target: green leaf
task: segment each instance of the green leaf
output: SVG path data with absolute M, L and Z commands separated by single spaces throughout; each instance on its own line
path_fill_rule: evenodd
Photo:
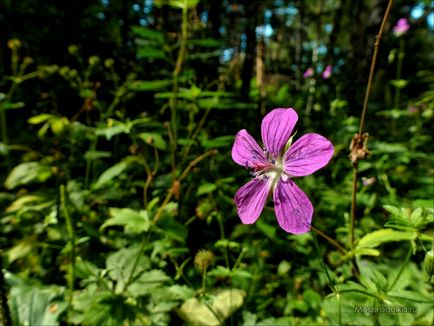
M 152 91 L 164 89 L 173 84 L 171 80 L 153 80 L 149 81 L 139 80 L 132 82 L 129 86 L 131 90 L 136 91 Z
M 137 52 L 137 56 L 140 58 L 157 59 L 161 59 L 169 61 L 169 59 L 165 51 L 159 48 L 157 48 L 149 46 L 142 46 L 138 48 Z
M 164 150 L 166 150 L 167 146 L 166 142 L 162 136 L 162 135 L 157 133 L 153 133 L 145 132 L 147 133 L 142 133 L 138 134 L 138 137 L 144 141 L 146 143 L 150 145 L 152 145 L 159 149 Z
M 28 123 L 33 124 L 39 124 L 48 120 L 55 116 L 54 115 L 48 114 L 39 114 L 41 115 L 34 116 L 28 119 Z
M 67 118 L 63 117 L 54 117 L 50 119 L 51 124 L 51 128 L 52 132 L 56 135 L 58 135 L 62 134 L 62 133 L 69 124 L 69 120 Z
M 10 173 L 7 178 L 5 182 L 5 187 L 8 189 L 12 189 L 18 186 L 22 185 L 26 185 L 34 183 L 40 183 L 44 182 L 51 177 L 52 173 L 50 167 L 42 164 L 38 162 L 29 162 L 25 163 L 22 163 L 16 166 Z
M 129 133 L 130 129 L 126 124 L 117 122 L 115 125 L 105 128 L 98 128 L 95 132 L 96 135 L 101 136 L 99 135 L 103 135 L 105 136 L 107 140 L 111 140 L 112 137 L 119 134 L 124 133 Z
M 133 280 L 139 276 L 143 272 L 150 268 L 150 259 L 144 255 L 140 248 L 136 247 L 130 247 L 128 248 L 123 248 L 116 252 L 109 255 L 106 261 L 107 270 L 110 277 L 111 278 L 116 281 L 116 286 L 115 293 L 123 293 L 127 281 L 131 279 Z
M 106 158 L 111 157 L 112 153 L 111 152 L 101 151 L 96 151 L 88 150 L 84 155 L 84 159 L 87 160 L 94 160 L 102 158 Z
M 149 270 L 151 271 L 144 272 L 129 285 L 127 289 L 130 294 L 134 297 L 137 297 L 143 295 L 149 294 L 157 288 L 164 284 L 164 283 L 169 281 L 171 279 L 161 270 L 154 269 L 156 270 Z
M 218 48 L 221 46 L 221 42 L 213 38 L 205 38 L 201 39 L 194 39 L 188 40 L 188 42 L 186 43 L 201 47 L 211 47 Z
M 25 256 L 28 254 L 34 249 L 35 237 L 31 236 L 22 240 L 19 242 L 14 246 L 7 251 L 8 258 L 10 263 L 11 263 L 16 260 Z
M 141 38 L 158 42 L 159 43 L 165 43 L 165 36 L 163 32 L 155 30 L 156 29 L 151 29 L 141 26 L 132 26 L 132 30 L 134 34 L 135 34 Z
M 354 255 L 359 256 L 378 256 L 380 255 L 380 251 L 376 249 L 370 248 L 355 248 L 353 252 Z
M 17 325 L 60 325 L 59 318 L 67 308 L 68 303 L 62 300 L 64 288 L 56 286 L 44 287 L 41 286 L 32 282 L 25 281 L 11 274 L 7 274 L 6 281 L 11 284 L 10 297 L 11 310 L 17 312 L 18 316 Z
M 112 226 L 123 226 L 126 232 L 137 233 L 147 232 L 149 230 L 150 224 L 149 218 L 147 212 L 144 210 L 138 211 L 128 208 L 110 208 L 110 214 L 112 217 L 105 222 L 100 228 L 102 230 L 107 227 Z
M 210 298 L 213 302 L 206 304 L 200 301 L 196 298 L 191 298 L 184 302 L 177 312 L 180 317 L 189 324 L 194 325 L 220 325 L 238 309 L 243 305 L 246 294 L 243 290 L 237 289 L 224 289 L 222 290 L 216 290 L 211 292 L 212 297 Z
M 226 135 L 228 136 L 220 136 L 212 139 L 202 140 L 201 141 L 202 147 L 203 145 L 205 149 L 216 148 L 221 148 L 230 147 L 232 144 L 234 140 L 234 136 L 230 135 Z
M 197 196 L 201 196 L 201 195 L 210 193 L 214 191 L 218 187 L 215 184 L 211 183 L 206 183 L 201 185 L 200 185 L 197 191 Z
M 198 4 L 200 0 L 154 0 L 154 2 L 155 6 L 160 7 L 163 5 L 168 5 L 172 7 L 180 9 L 186 8 L 190 9 L 189 8 L 195 7 Z
M 357 249 L 362 248 L 374 248 L 386 242 L 403 241 L 411 241 L 415 240 L 417 236 L 417 232 L 410 232 L 398 231 L 390 229 L 381 229 L 367 234 L 360 239 L 357 245 Z
M 390 83 L 395 87 L 399 89 L 401 89 L 405 87 L 409 82 L 408 80 L 398 79 L 396 80 L 391 80 Z
M 100 175 L 100 176 L 94 185 L 95 190 L 100 188 L 106 184 L 114 178 L 118 176 L 128 167 L 129 163 L 126 161 L 122 161 L 118 163 L 109 168 Z
M 25 103 L 23 102 L 17 102 L 13 103 L 8 101 L 6 102 L 0 103 L 0 110 L 6 110 L 17 109 L 21 108 L 25 106 Z

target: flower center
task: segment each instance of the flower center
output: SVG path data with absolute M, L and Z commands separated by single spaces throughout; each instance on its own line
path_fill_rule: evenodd
M 288 180 L 289 176 L 285 171 L 282 159 L 281 158 L 275 159 L 270 156 L 268 164 L 263 164 L 255 166 L 255 167 L 251 173 L 255 178 L 259 178 L 263 180 L 270 180 L 273 184 L 277 182 L 280 178 L 285 182 Z

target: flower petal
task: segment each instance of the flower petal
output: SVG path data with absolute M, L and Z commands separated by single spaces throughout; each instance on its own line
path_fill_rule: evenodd
M 278 182 L 274 191 L 273 198 L 277 220 L 281 228 L 287 232 L 294 234 L 299 234 L 309 232 L 313 213 L 313 207 L 309 199 L 299 187 L 290 179 L 286 182 L 282 181 Z
M 251 135 L 244 129 L 237 133 L 232 149 L 232 159 L 238 164 L 245 167 L 249 167 L 253 168 L 258 165 L 267 165 L 268 161 L 264 153 L 264 152 Z
M 284 162 L 285 172 L 292 176 L 306 176 L 325 166 L 330 160 L 333 155 L 334 151 L 332 143 L 321 135 L 313 133 L 309 133 L 304 135 L 291 146 L 284 156 L 283 160 Z
M 240 188 L 235 195 L 234 200 L 237 207 L 238 214 L 243 224 L 251 224 L 255 222 L 260 215 L 262 211 L 269 193 L 271 187 L 271 183 L 272 182 L 256 178 L 255 178 Z
M 276 159 L 279 154 L 287 142 L 299 117 L 293 108 L 279 108 L 273 110 L 265 116 L 262 122 L 261 131 L 262 139 L 265 146 L 268 152 L 271 153 Z

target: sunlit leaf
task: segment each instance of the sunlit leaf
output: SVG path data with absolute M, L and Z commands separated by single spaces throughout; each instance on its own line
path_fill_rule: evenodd
M 417 232 L 408 232 L 398 231 L 391 229 L 381 229 L 367 234 L 358 241 L 357 248 L 374 248 L 382 244 L 387 242 L 404 241 L 410 241 L 415 240 L 417 236 Z
M 110 208 L 110 214 L 112 217 L 104 222 L 100 229 L 104 229 L 110 226 L 123 226 L 127 232 L 138 233 L 149 231 L 150 223 L 147 212 L 144 210 L 138 211 L 128 208 Z
M 34 183 L 41 183 L 45 181 L 52 176 L 51 168 L 38 162 L 26 162 L 18 165 L 11 171 L 7 178 L 5 182 L 5 187 L 8 189 L 12 189 L 18 186 L 26 185 Z
M 179 316 L 185 321 L 192 325 L 220 325 L 238 309 L 242 306 L 246 294 L 243 290 L 237 289 L 225 289 L 221 290 L 216 290 L 211 292 L 212 298 L 211 297 L 212 302 L 206 304 L 200 301 L 196 298 L 191 298 L 184 302 L 181 307 L 177 311 Z

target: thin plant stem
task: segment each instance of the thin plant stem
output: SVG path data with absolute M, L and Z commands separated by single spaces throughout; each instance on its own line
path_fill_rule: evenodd
M 11 326 L 12 324 L 11 315 L 8 303 L 7 297 L 5 280 L 3 270 L 3 252 L 4 251 L 0 250 L 0 324 L 6 326 Z
M 72 305 L 74 289 L 75 281 L 75 232 L 73 222 L 68 209 L 67 200 L 66 187 L 62 184 L 60 187 L 60 203 L 63 214 L 66 221 L 66 227 L 69 240 L 70 250 L 70 263 L 68 269 L 69 273 L 68 278 L 68 285 L 70 293 L 69 296 L 69 306 Z
M 90 177 L 91 171 L 93 164 L 93 159 L 89 158 L 88 158 L 86 162 L 85 178 L 84 185 L 86 189 L 88 188 L 90 181 Z M 89 151 L 91 152 L 90 154 L 95 151 L 97 147 L 98 137 L 99 136 L 95 135 L 95 138 L 91 140 L 90 145 Z
M 355 231 L 356 210 L 357 202 L 358 177 L 358 164 L 353 165 L 353 181 L 352 188 L 351 209 L 351 220 L 350 241 L 350 250 L 354 249 Z
M 380 42 L 391 8 L 393 4 L 393 0 L 389 0 L 380 28 L 375 40 L 374 46 L 374 50 L 369 73 L 367 86 L 363 104 L 359 128 L 358 139 L 358 143 L 354 146 L 361 148 L 362 137 L 365 127 L 365 122 L 367 109 L 372 86 L 372 82 L 375 70 L 379 47 Z M 353 179 L 352 192 L 351 215 L 350 242 L 350 248 L 353 249 L 354 247 L 354 242 L 355 238 L 354 234 L 355 230 L 356 210 L 357 204 L 357 193 L 358 171 L 358 163 L 357 158 L 353 165 Z
M 400 37 L 400 47 L 398 55 L 397 67 L 396 76 L 396 80 L 398 81 L 401 79 L 402 67 L 404 55 L 404 39 Z M 396 90 L 394 100 L 394 109 L 399 109 L 400 105 L 400 88 L 399 86 L 400 85 L 396 86 Z
M 144 235 L 143 234 L 142 239 L 138 252 L 136 256 L 129 276 L 123 287 L 123 292 L 125 292 L 133 280 L 135 272 L 137 268 L 141 255 L 148 240 L 148 237 Z
M 314 233 L 311 233 L 312 237 L 313 238 L 316 251 L 322 267 L 326 276 L 328 283 L 328 284 L 332 291 L 336 293 L 335 287 L 335 283 L 332 279 L 329 273 L 326 265 L 322 257 L 319 244 L 316 237 Z
M 175 192 L 175 188 L 179 186 L 181 181 L 187 177 L 192 168 L 197 164 L 208 156 L 216 154 L 218 152 L 214 149 L 209 151 L 208 151 L 203 154 L 199 156 L 188 164 L 189 165 L 185 168 L 180 177 L 173 182 L 172 186 L 167 193 L 167 194 L 163 202 L 156 213 L 153 219 L 153 223 L 155 223 L 160 219 L 163 212 L 166 206 L 169 202 Z
M 347 252 L 346 249 L 335 240 L 320 230 L 313 226 L 311 226 L 312 230 L 313 230 L 319 235 L 326 240 L 341 252 L 344 254 L 348 253 Z
M 364 131 L 365 125 L 365 120 L 367 109 L 368 104 L 371 91 L 372 83 L 373 78 L 378 54 L 380 41 L 385 28 L 386 23 L 392 6 L 393 4 L 393 0 L 389 0 L 382 22 L 374 44 L 374 50 L 369 73 L 368 82 L 365 95 L 360 123 L 359 130 L 359 134 L 362 135 Z
M 217 214 L 217 220 L 219 225 L 220 233 L 220 238 L 225 241 L 224 225 L 220 214 Z M 227 246 L 225 246 L 224 250 L 223 248 L 223 253 L 227 269 L 228 268 L 230 268 L 229 258 L 228 253 Z

